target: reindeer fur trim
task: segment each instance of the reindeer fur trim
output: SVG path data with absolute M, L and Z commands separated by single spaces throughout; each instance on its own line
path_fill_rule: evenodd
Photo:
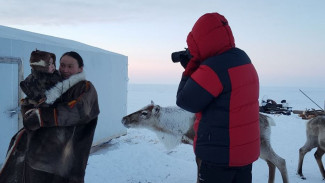
M 37 62 L 30 63 L 30 66 L 40 66 L 44 67 L 47 66 L 47 62 L 43 60 L 41 60 Z
M 50 89 L 45 92 L 46 99 L 45 103 L 49 104 L 53 104 L 56 99 L 57 99 L 70 88 L 76 84 L 81 81 L 86 80 L 86 78 L 84 72 L 82 72 L 77 74 L 76 74 L 69 77 L 69 78 L 58 83 Z

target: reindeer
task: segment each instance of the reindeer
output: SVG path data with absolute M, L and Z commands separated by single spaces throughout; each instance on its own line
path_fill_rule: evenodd
M 172 148 L 181 143 L 189 144 L 193 144 L 193 141 L 195 134 L 193 127 L 195 116 L 194 114 L 186 111 L 176 106 L 168 107 L 162 107 L 151 102 L 152 103 L 139 110 L 122 118 L 122 122 L 125 127 L 130 128 L 134 128 L 138 127 L 143 128 L 147 128 L 155 132 L 160 140 L 162 141 L 167 148 Z M 271 131 L 270 126 L 275 124 L 271 117 L 261 114 L 259 115 L 260 127 L 260 158 L 265 160 L 267 162 L 269 169 L 269 178 L 268 183 L 274 183 L 275 173 L 275 168 L 277 167 L 281 173 L 283 182 L 288 183 L 289 182 L 287 172 L 286 164 L 285 160 L 276 154 L 272 148 L 270 142 L 270 135 Z M 197 157 L 196 162 L 199 170 L 201 161 Z
M 314 118 L 313 118 L 307 122 L 306 127 L 306 135 L 307 139 L 304 145 L 299 150 L 299 159 L 297 173 L 302 179 L 306 179 L 307 178 L 303 175 L 302 170 L 303 160 L 306 153 L 310 151 L 314 148 L 317 147 L 317 149 L 314 155 L 315 158 L 323 178 L 324 181 L 325 177 L 325 172 L 323 164 L 321 160 L 323 155 L 325 152 L 325 116 L 318 116 Z

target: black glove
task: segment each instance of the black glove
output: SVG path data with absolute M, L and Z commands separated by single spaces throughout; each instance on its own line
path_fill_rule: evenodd
M 184 69 L 186 68 L 189 62 L 189 58 L 188 60 L 186 59 L 182 59 L 180 62 Z

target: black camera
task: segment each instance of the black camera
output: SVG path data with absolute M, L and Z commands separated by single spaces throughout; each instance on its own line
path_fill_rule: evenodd
M 180 62 L 183 63 L 188 63 L 189 61 L 192 57 L 192 56 L 187 48 L 185 48 L 185 51 L 182 51 L 174 52 L 171 54 L 171 58 L 174 63 Z

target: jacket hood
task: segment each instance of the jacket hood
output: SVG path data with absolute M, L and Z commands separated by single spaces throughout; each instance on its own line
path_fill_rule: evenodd
M 235 43 L 233 35 L 230 27 L 227 20 L 224 16 L 217 13 L 207 13 L 200 17 L 194 25 L 191 32 L 187 35 L 187 42 L 188 48 L 192 56 L 193 61 L 199 61 L 201 62 L 210 57 L 215 55 L 220 54 L 234 47 L 235 47 Z

